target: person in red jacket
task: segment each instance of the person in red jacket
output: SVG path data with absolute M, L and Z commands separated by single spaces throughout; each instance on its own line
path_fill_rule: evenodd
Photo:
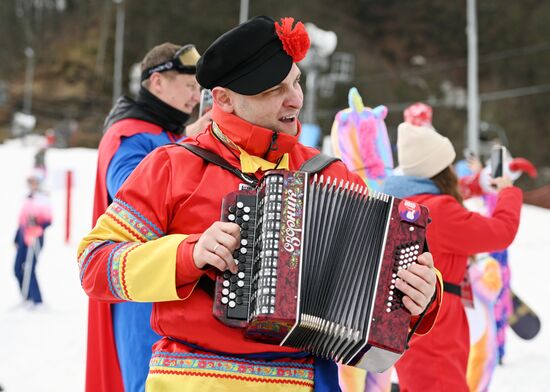
M 495 189 L 499 194 L 493 217 L 486 217 L 463 208 L 457 177 L 452 166 L 456 153 L 449 139 L 441 135 L 431 127 L 401 123 L 398 128 L 397 148 L 399 165 L 394 176 L 388 178 L 384 186 L 385 193 L 423 204 L 429 208 L 432 221 L 427 230 L 427 241 L 434 258 L 436 267 L 443 275 L 445 295 L 437 322 L 429 335 L 415 336 L 411 339 L 410 348 L 396 364 L 401 391 L 450 391 L 457 392 L 468 391 L 466 373 L 470 342 L 468 324 L 462 302 L 460 285 L 466 272 L 468 257 L 477 253 L 492 251 L 507 248 L 514 239 L 519 225 L 522 202 L 522 191 L 514 186 L 507 176 L 491 179 Z
M 175 142 L 186 136 L 192 135 L 203 129 L 211 120 L 208 112 L 191 124 L 187 124 L 194 108 L 199 102 L 200 88 L 196 79 L 196 62 L 200 56 L 193 43 L 181 46 L 166 42 L 152 48 L 144 57 L 141 63 L 142 77 L 141 87 L 136 101 L 126 96 L 120 97 L 105 120 L 104 133 L 99 146 L 93 216 L 94 224 L 112 201 L 120 187 L 143 158 L 157 147 Z M 129 302 L 112 304 L 90 298 L 88 309 L 88 337 L 86 379 L 86 392 L 139 392 L 144 391 L 152 344 L 160 338 L 150 327 L 152 304 Z
M 292 18 L 284 18 L 280 24 L 267 17 L 256 17 L 220 36 L 206 51 L 197 64 L 197 79 L 204 88 L 211 89 L 213 96 L 212 123 L 203 132 L 185 141 L 226 160 L 234 172 L 204 160 L 179 144 L 160 147 L 146 157 L 128 178 L 94 228 L 81 242 L 77 253 L 82 286 L 90 297 L 105 302 L 139 301 L 153 302 L 152 327 L 163 338 L 154 344 L 146 386 L 147 390 L 194 391 L 236 390 L 292 391 L 337 390 L 336 366 L 316 367 L 312 356 L 294 349 L 245 339 L 242 330 L 223 325 L 212 315 L 212 296 L 197 282 L 204 276 L 214 280 L 217 271 L 238 271 L 232 254 L 240 242 L 239 225 L 220 221 L 221 199 L 229 193 L 243 188 L 250 177 L 261 179 L 266 171 L 273 168 L 295 170 L 319 152 L 297 143 L 301 128 L 298 117 L 303 101 L 299 70 L 295 63 L 303 59 L 309 46 L 309 39 L 302 23 L 295 24 Z M 404 294 L 403 303 L 417 321 L 435 295 L 436 275 L 431 254 L 425 252 L 410 269 L 400 271 L 397 286 Z M 363 185 L 362 180 L 338 161 L 325 168 L 321 174 Z M 441 294 L 438 290 L 437 298 L 420 324 L 417 333 L 426 333 L 432 326 L 438 311 Z

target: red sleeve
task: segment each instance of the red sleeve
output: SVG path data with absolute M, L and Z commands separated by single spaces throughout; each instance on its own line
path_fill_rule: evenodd
M 469 211 L 461 205 L 453 198 L 449 196 L 438 197 L 436 202 L 430 206 L 433 227 L 428 226 L 428 239 L 432 244 L 443 252 L 471 255 L 472 254 L 503 249 L 509 246 L 515 237 L 519 225 L 522 202 L 522 191 L 514 186 L 502 190 L 499 194 L 495 210 L 492 217 L 485 217 L 477 213 Z
M 207 270 L 197 268 L 194 262 L 193 255 L 194 247 L 200 236 L 200 234 L 193 234 L 180 243 L 177 253 L 176 270 L 176 283 L 178 294 L 181 298 L 186 298 L 191 294 L 198 280 Z
M 430 305 L 426 311 L 425 315 L 422 319 L 415 332 L 417 334 L 422 335 L 427 333 L 431 330 L 434 325 L 436 321 L 441 307 L 441 303 L 443 298 L 443 282 L 442 277 L 440 272 L 436 269 L 437 280 L 436 281 L 435 298 Z M 416 324 L 421 316 L 419 315 L 417 316 L 413 316 L 409 325 L 412 329 Z
M 478 173 L 463 177 L 459 181 L 460 191 L 465 200 L 472 197 L 483 195 L 483 191 L 480 185 L 480 171 Z

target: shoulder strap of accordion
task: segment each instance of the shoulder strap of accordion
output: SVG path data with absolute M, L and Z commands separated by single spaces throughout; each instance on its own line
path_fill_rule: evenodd
M 220 156 L 208 150 L 202 148 L 198 146 L 186 143 L 173 143 L 179 146 L 183 147 L 208 162 L 212 163 L 221 167 L 229 171 L 233 174 L 240 178 L 248 184 L 254 187 L 258 184 L 258 180 L 254 177 L 246 174 L 241 171 L 232 165 Z
M 306 172 L 312 174 L 317 173 L 321 171 L 334 162 L 340 160 L 339 158 L 329 156 L 323 153 L 320 153 L 305 161 L 300 167 L 299 171 Z

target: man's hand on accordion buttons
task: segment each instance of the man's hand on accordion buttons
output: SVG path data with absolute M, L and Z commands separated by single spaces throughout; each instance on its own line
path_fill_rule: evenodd
M 416 264 L 411 264 L 406 270 L 402 269 L 398 271 L 398 278 L 395 287 L 404 293 L 403 302 L 406 308 L 410 311 L 413 316 L 421 314 L 428 305 L 435 292 L 437 279 L 434 269 L 433 256 L 427 252 L 420 255 Z
M 229 270 L 233 273 L 237 273 L 238 269 L 233 257 L 233 252 L 238 246 L 240 242 L 240 229 L 238 225 L 234 223 L 216 221 L 212 224 L 200 237 L 195 246 L 193 252 L 193 258 L 196 266 L 201 269 L 209 265 L 214 267 L 222 271 Z

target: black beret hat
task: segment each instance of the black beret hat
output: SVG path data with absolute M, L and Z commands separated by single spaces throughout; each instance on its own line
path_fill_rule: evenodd
M 202 87 L 211 89 L 217 86 L 225 87 L 244 95 L 255 95 L 280 83 L 289 73 L 293 63 L 302 60 L 309 47 L 309 39 L 302 23 L 298 22 L 292 29 L 294 18 L 283 18 L 280 25 L 271 18 L 266 16 L 257 16 L 226 32 L 213 42 L 197 63 L 197 79 Z

